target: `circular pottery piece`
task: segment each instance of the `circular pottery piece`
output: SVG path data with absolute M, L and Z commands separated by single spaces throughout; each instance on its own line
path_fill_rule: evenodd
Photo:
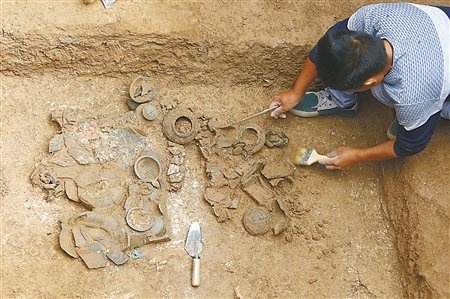
M 138 77 L 134 80 L 133 81 L 130 86 L 129 94 L 132 100 L 138 103 L 145 103 L 157 98 L 157 94 L 156 90 L 148 78 L 143 77 L 139 76 L 141 77 Z
M 165 137 L 171 141 L 180 144 L 185 144 L 190 142 L 195 139 L 198 133 L 199 129 L 199 125 L 197 119 L 194 114 L 190 111 L 186 109 L 176 109 L 166 113 L 168 114 L 164 117 L 162 126 Z
M 149 182 L 151 183 L 158 180 L 161 176 L 162 170 L 159 158 L 155 153 L 149 151 L 145 151 L 136 161 L 134 165 L 134 171 L 138 178 L 145 182 Z
M 136 102 L 129 98 L 127 98 L 126 101 L 127 105 L 131 111 L 135 111 L 138 107 L 140 104 Z
M 252 235 L 262 235 L 266 233 L 270 230 L 271 226 L 271 217 L 267 210 L 262 207 L 256 207 L 248 210 L 244 215 L 243 220 L 243 224 L 246 230 Z
M 241 127 L 239 137 L 239 141 L 245 144 L 244 149 L 248 154 L 253 154 L 259 151 L 264 147 L 265 141 L 265 134 L 262 130 L 261 127 L 255 124 L 249 124 Z
M 145 119 L 151 121 L 156 119 L 158 115 L 158 111 L 157 111 L 156 107 L 148 103 L 147 104 L 143 104 L 142 114 Z
M 129 226 L 133 229 L 137 231 L 142 232 L 149 230 L 153 225 L 155 223 L 155 219 L 151 212 L 148 210 L 140 207 L 136 207 L 129 210 L 126 217 L 126 221 Z

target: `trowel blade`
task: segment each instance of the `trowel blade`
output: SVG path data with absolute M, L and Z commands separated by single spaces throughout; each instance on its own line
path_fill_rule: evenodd
M 114 3 L 116 0 L 102 0 L 102 2 L 105 8 L 107 9 L 111 7 Z
M 185 244 L 185 251 L 193 258 L 198 257 L 202 251 L 203 249 L 203 245 L 201 233 L 200 226 L 198 222 L 193 222 L 190 227 L 188 233 Z

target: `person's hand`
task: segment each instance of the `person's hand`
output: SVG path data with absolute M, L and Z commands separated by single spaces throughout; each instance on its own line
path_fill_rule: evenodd
M 318 163 L 325 165 L 327 169 L 344 169 L 349 167 L 359 162 L 358 153 L 360 149 L 349 147 L 340 147 L 332 151 L 327 154 L 328 159 L 324 159 Z
M 285 113 L 292 108 L 298 103 L 300 99 L 298 95 L 293 90 L 289 90 L 278 94 L 274 96 L 272 101 L 269 107 L 279 107 L 272 111 L 270 116 L 276 119 L 279 118 L 286 118 L 286 114 Z

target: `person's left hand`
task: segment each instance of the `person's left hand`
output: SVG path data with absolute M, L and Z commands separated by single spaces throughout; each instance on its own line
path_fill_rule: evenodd
M 325 165 L 327 169 L 344 169 L 349 167 L 359 162 L 358 155 L 359 149 L 350 147 L 340 147 L 328 153 L 327 156 L 332 159 L 325 160 L 321 164 Z

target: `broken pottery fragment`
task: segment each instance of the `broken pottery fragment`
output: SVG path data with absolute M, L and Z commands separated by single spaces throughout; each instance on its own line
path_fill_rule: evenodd
M 157 98 L 157 92 L 154 86 L 151 84 L 150 79 L 145 77 L 140 76 L 133 80 L 133 81 L 130 86 L 129 94 L 132 100 L 138 103 L 143 103 L 151 101 Z
M 256 173 L 260 169 L 265 165 L 265 161 L 263 160 L 250 160 L 243 163 L 237 168 L 236 167 L 236 172 L 237 172 L 242 175 L 242 181 L 246 181 Z
M 182 165 L 170 164 L 169 167 L 167 174 L 168 175 L 168 179 L 170 183 L 179 183 L 183 181 L 185 176 L 185 172 L 186 170 L 184 166 Z
M 285 200 L 278 198 L 276 201 L 279 207 L 284 213 L 286 215 L 288 213 L 289 209 L 289 205 Z
M 275 224 L 273 230 L 274 234 L 277 235 L 284 231 L 288 228 L 288 222 L 285 216 L 284 217 L 280 216 L 276 218 Z
M 65 192 L 68 198 L 73 201 L 78 202 L 80 201 L 78 195 L 78 189 L 76 183 L 71 179 L 68 179 L 64 180 L 64 186 Z
M 210 181 L 210 186 L 212 187 L 219 188 L 228 185 L 228 181 L 224 176 L 222 172 L 220 167 L 216 163 L 208 162 L 206 168 L 206 174 Z
M 166 241 L 170 239 L 166 216 L 167 210 L 161 193 L 166 190 L 160 181 L 144 182 L 130 176 L 130 171 L 135 164 L 146 144 L 146 139 L 129 126 L 135 125 L 134 111 L 122 116 L 106 114 L 81 118 L 78 110 L 66 109 L 52 112 L 52 120 L 58 122 L 62 129 L 49 143 L 49 153 L 35 168 L 30 177 L 32 183 L 48 191 L 48 200 L 64 196 L 71 200 L 83 203 L 84 207 L 92 210 L 79 213 L 65 222 L 61 223 L 61 232 L 59 238 L 60 247 L 65 253 L 74 258 L 81 258 L 89 268 L 97 268 L 106 266 L 110 260 L 117 265 L 125 263 L 129 258 L 124 251 L 134 246 L 141 246 L 151 242 Z M 185 155 L 184 151 L 180 151 L 179 155 L 172 157 L 173 164 L 182 169 Z M 144 167 L 154 163 L 146 161 L 140 161 Z M 169 146 L 173 148 L 180 147 L 174 143 Z M 156 176 L 163 171 L 157 171 Z
M 251 178 L 244 182 L 242 182 L 242 189 L 254 199 L 258 204 L 266 207 L 270 207 L 271 206 L 273 201 L 274 195 L 273 191 L 262 184 L 262 182 L 257 178 L 259 177 L 251 177 Z
M 183 146 L 172 142 L 168 141 L 168 149 L 172 156 L 170 160 L 170 164 L 167 172 L 168 180 L 170 184 L 170 191 L 175 192 L 182 188 L 182 183 L 184 180 L 186 171 L 186 167 L 184 166 L 185 158 L 186 154 Z
M 67 222 L 60 223 L 62 228 L 60 235 L 60 246 L 66 253 L 75 258 L 80 257 L 89 268 L 97 268 L 106 266 L 108 258 L 118 265 L 122 264 L 127 261 L 128 257 L 122 252 L 125 248 L 122 244 L 126 244 L 126 237 L 120 223 L 112 216 L 93 212 L 82 212 L 72 218 Z
M 143 148 L 145 143 L 143 137 L 134 130 L 128 127 L 121 127 L 116 129 L 113 129 L 107 132 L 101 132 L 98 141 L 92 144 L 93 150 L 97 159 L 98 159 L 100 163 L 111 162 L 115 162 L 119 164 L 124 168 L 127 168 L 132 165 L 131 161 L 134 161 Z
M 49 153 L 53 153 L 62 150 L 64 145 L 64 140 L 62 135 L 61 134 L 57 134 L 50 140 L 49 145 Z
M 99 242 L 93 241 L 82 247 L 76 247 L 76 251 L 88 268 L 92 269 L 104 267 L 107 265 L 107 258 L 106 253 L 103 246 Z
M 236 198 L 232 198 L 232 200 L 228 206 L 227 207 L 227 208 L 232 209 L 237 209 L 239 205 L 239 200 Z
M 122 251 L 121 246 L 117 244 L 110 246 L 109 248 L 106 252 L 106 256 L 115 264 L 117 265 L 121 265 L 127 262 L 129 258 L 127 254 L 126 253 Z
M 61 230 L 59 238 L 60 247 L 70 256 L 74 258 L 75 258 L 79 257 L 76 251 L 72 230 L 67 224 L 61 223 Z
M 82 139 L 78 136 L 73 133 L 68 133 L 64 135 L 64 142 L 67 148 L 68 154 L 80 164 L 82 165 L 99 163 L 99 161 L 96 157 L 89 143 L 82 143 Z
M 261 128 L 261 127 L 255 124 L 248 124 L 241 127 L 239 135 L 239 141 L 245 144 L 243 148 L 248 154 L 254 154 L 262 149 L 265 143 L 265 134 Z
M 266 138 L 265 144 L 270 148 L 275 147 L 280 147 L 278 148 L 286 147 L 289 141 L 288 137 L 282 132 L 281 132 L 273 130 L 267 132 L 265 136 Z
M 233 195 L 233 190 L 227 186 L 224 186 L 219 188 L 211 187 L 207 187 L 205 190 L 204 196 L 205 200 L 213 206 L 218 205 L 225 206 L 225 207 L 230 205 L 232 201 Z
M 52 111 L 51 116 L 51 120 L 57 122 L 62 129 L 65 129 L 72 125 L 76 123 L 78 118 L 79 110 L 67 107 L 65 108 Z
M 125 198 L 126 194 L 124 183 L 124 178 L 126 174 L 124 170 L 116 165 L 112 164 L 102 164 L 104 165 L 94 164 L 95 165 L 84 166 L 75 179 L 75 182 L 77 186 L 77 193 L 79 200 L 90 208 L 111 206 L 120 203 Z
M 162 169 L 159 156 L 155 152 L 149 151 L 145 151 L 136 161 L 134 167 L 135 174 L 143 181 L 152 183 L 158 181 L 160 178 L 162 173 Z
M 287 161 L 281 160 L 283 161 L 276 162 L 266 163 L 263 168 L 262 167 L 261 173 L 265 178 L 269 180 L 279 178 L 283 178 L 292 175 L 295 169 L 291 164 L 286 162 Z
M 231 219 L 231 215 L 230 213 L 224 206 L 220 205 L 214 205 L 213 208 L 214 215 L 218 218 L 216 218 L 219 223 L 227 221 Z
M 47 164 L 52 164 L 57 166 L 64 167 L 77 166 L 78 164 L 67 152 L 66 148 L 62 149 L 62 150 L 55 152 L 50 156 L 43 160 L 43 163 Z
M 214 137 L 213 144 L 221 148 L 227 148 L 231 147 L 238 141 L 239 137 L 239 131 L 237 127 L 235 126 L 229 126 L 231 127 L 217 129 L 215 130 L 216 134 Z
M 245 212 L 243 219 L 243 224 L 246 230 L 252 235 L 262 235 L 268 232 L 272 225 L 271 221 L 271 217 L 269 213 L 265 208 L 261 207 L 257 207 L 249 209 Z
M 186 109 L 174 109 L 166 114 L 163 120 L 162 127 L 164 135 L 167 139 L 175 143 L 180 144 L 186 144 L 194 140 L 197 135 L 199 131 L 199 127 L 198 120 L 190 110 Z

